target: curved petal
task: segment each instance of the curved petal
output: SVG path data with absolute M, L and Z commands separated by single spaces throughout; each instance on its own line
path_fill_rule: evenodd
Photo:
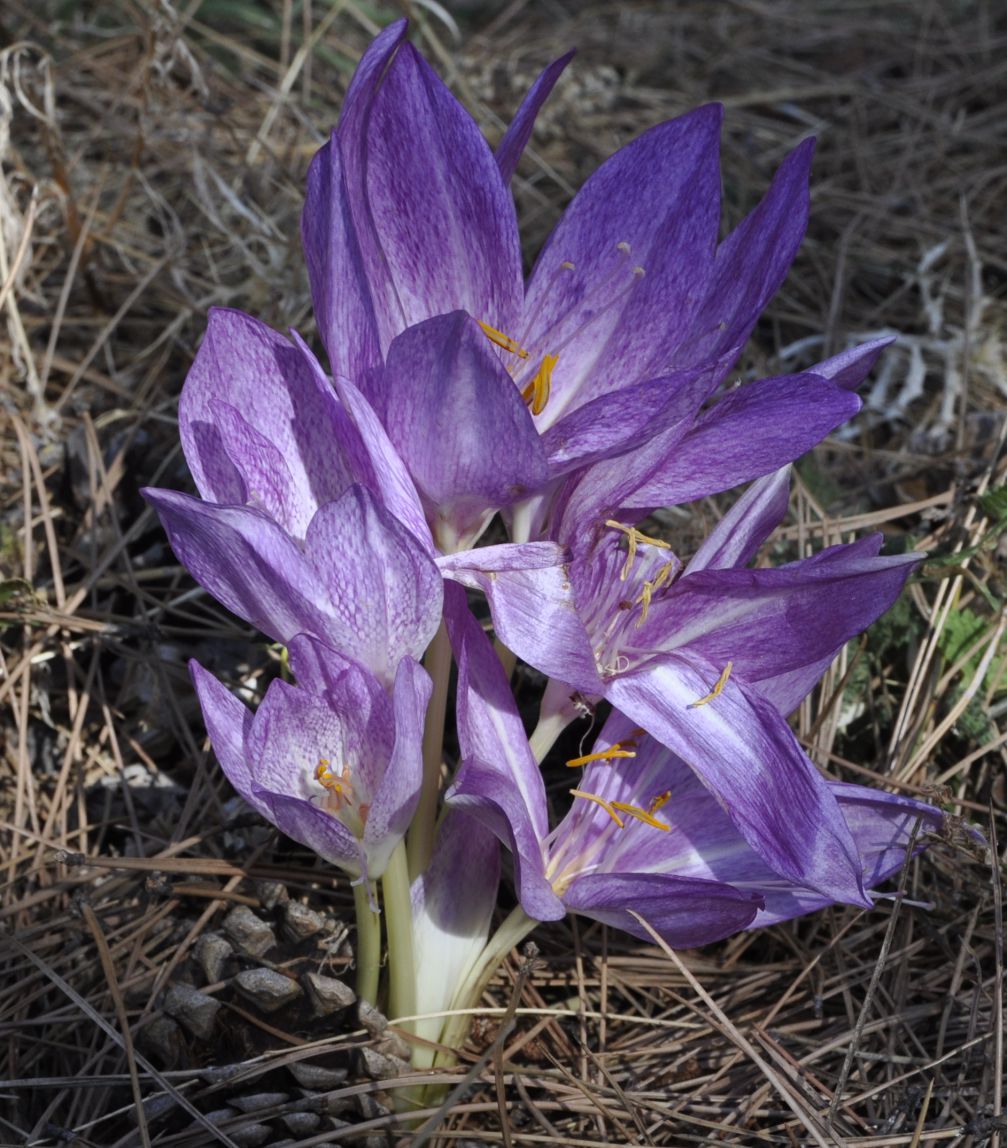
M 368 394 L 396 449 L 405 462 L 424 500 L 429 521 L 452 522 L 456 538 L 464 539 L 481 532 L 487 514 L 535 492 L 548 478 L 543 446 L 530 413 L 512 379 L 478 325 L 465 312 L 457 311 L 412 326 L 392 341 L 384 370 L 377 373 Z
M 193 659 L 189 661 L 189 668 L 206 727 L 218 762 L 233 786 L 250 805 L 259 808 L 252 796 L 252 780 L 245 753 L 245 745 L 253 720 L 252 712 L 212 674 Z
M 665 373 L 674 347 L 689 325 L 696 300 L 704 295 L 718 238 L 720 184 L 718 147 L 722 108 L 710 105 L 648 130 L 605 162 L 578 192 L 541 254 L 528 285 L 525 328 L 518 338 L 539 351 L 560 355 L 552 377 L 553 391 L 542 425 L 549 425 L 576 405 L 622 385 Z
M 697 706 L 721 677 L 721 669 L 699 658 L 670 656 L 643 672 L 611 680 L 605 693 L 615 706 L 684 760 L 718 799 L 744 838 L 777 874 L 817 890 L 837 901 L 868 905 L 854 843 L 829 788 L 804 753 L 784 719 L 758 696 L 744 692 L 733 675 L 710 702 Z
M 763 903 L 760 894 L 741 891 L 724 884 L 673 875 L 605 873 L 586 875 L 575 880 L 563 898 L 567 908 L 622 930 L 649 943 L 653 939 L 630 912 L 639 913 L 672 948 L 693 948 L 722 939 L 749 926 Z
M 785 517 L 788 509 L 791 468 L 789 464 L 757 480 L 733 504 L 699 547 L 685 568 L 684 577 L 706 570 L 737 568 L 746 566 Z
M 848 390 L 855 390 L 860 386 L 877 361 L 884 349 L 896 341 L 894 336 L 884 336 L 858 345 L 817 364 L 810 368 L 811 373 L 827 378 Z
M 495 158 L 505 185 L 510 182 L 516 170 L 520 159 L 530 138 L 538 112 L 549 96 L 556 82 L 576 52 L 570 51 L 547 66 L 542 72 L 529 90 L 496 149 Z

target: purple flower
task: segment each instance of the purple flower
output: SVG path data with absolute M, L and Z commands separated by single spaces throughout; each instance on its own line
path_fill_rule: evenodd
M 522 907 L 531 918 L 552 921 L 573 910 L 649 939 L 629 910 L 639 913 L 674 947 L 705 944 L 742 929 L 788 919 L 838 900 L 866 907 L 873 903 L 867 892 L 900 868 L 916 821 L 935 831 L 942 826 L 942 814 L 931 806 L 853 786 L 822 782 L 847 837 L 847 853 L 837 853 L 825 825 L 809 827 L 798 817 L 781 826 L 771 849 L 756 851 L 694 769 L 615 710 L 571 789 L 575 799 L 565 818 L 550 831 L 543 783 L 494 653 L 455 590 L 449 597 L 448 618 L 459 663 L 459 734 L 464 764 L 447 796 L 448 804 L 484 822 L 513 852 L 516 885 Z M 821 850 L 826 862 L 813 883 L 792 878 L 794 854 Z M 748 794 L 745 801 L 772 801 L 772 795 Z M 795 794 L 789 808 L 801 802 Z
M 557 730 L 574 716 L 577 700 L 605 698 L 689 765 L 718 799 L 749 846 L 780 875 L 841 901 L 862 898 L 855 846 L 833 795 L 801 748 L 784 717 L 812 687 L 841 645 L 892 605 L 919 556 L 879 557 L 880 534 L 776 569 L 741 569 L 786 511 L 787 473 L 782 471 L 753 485 L 684 571 L 669 547 L 613 520 L 575 544 L 573 559 L 561 575 L 551 573 L 551 587 L 543 594 L 544 579 L 500 587 L 484 576 L 472 580 L 490 599 L 496 633 L 511 650 L 551 678 L 541 713 Z
M 514 203 L 507 187 L 538 110 L 569 57 L 552 64 L 532 89 L 494 157 L 473 120 L 406 39 L 404 20 L 385 30 L 365 53 L 347 96 L 339 126 L 311 165 L 301 229 L 319 327 L 335 375 L 351 378 L 372 404 L 421 492 L 427 516 L 444 549 L 470 544 L 492 511 L 516 507 L 514 538 L 541 537 L 564 476 L 608 461 L 626 479 L 623 456 L 643 451 L 633 479 L 650 506 L 695 498 L 757 477 L 792 460 L 857 411 L 860 402 L 850 392 L 876 358 L 883 341 L 860 349 L 840 374 L 834 360 L 803 374 L 751 385 L 701 413 L 745 343 L 762 309 L 781 283 L 800 242 L 807 218 L 810 142 L 800 145 L 785 161 L 761 204 L 720 243 L 719 107 L 711 105 L 648 130 L 601 166 L 576 196 L 541 254 L 524 289 Z M 671 466 L 688 477 L 683 487 L 659 478 L 682 437 L 701 466 Z
M 215 753 L 228 779 L 247 802 L 282 831 L 356 877 L 371 879 L 380 877 L 409 824 L 417 802 L 422 771 L 422 730 L 432 683 L 423 669 L 407 655 L 399 660 L 390 692 L 366 669 L 305 634 L 292 638 L 289 647 L 290 664 L 299 684 L 275 680 L 254 715 L 196 661 L 191 663 L 192 674 Z

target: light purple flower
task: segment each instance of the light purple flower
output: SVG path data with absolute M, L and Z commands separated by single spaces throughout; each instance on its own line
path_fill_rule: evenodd
M 500 667 L 487 640 L 454 589 L 449 598 L 448 616 L 459 664 L 459 735 L 464 764 L 447 795 L 448 804 L 484 822 L 512 851 L 518 896 L 527 915 L 549 921 L 572 910 L 649 939 L 629 910 L 639 913 L 674 947 L 705 944 L 747 927 L 778 922 L 839 900 L 866 907 L 873 903 L 867 892 L 900 868 L 916 821 L 935 831 L 942 825 L 941 812 L 922 803 L 878 793 L 862 787 L 822 782 L 850 843 L 848 855 L 837 854 L 823 825 L 818 838 L 797 820 L 780 824 L 772 850 L 755 851 L 696 771 L 616 710 L 595 743 L 594 758 L 571 784 L 574 802 L 560 825 L 550 831 L 544 787 Z M 820 868 L 817 882 L 808 885 L 789 876 L 792 854 L 822 849 L 835 872 L 830 876 Z
M 744 569 L 729 564 L 746 562 L 786 511 L 786 471 L 757 482 L 715 531 L 686 571 L 668 547 L 643 540 L 633 529 L 606 524 L 575 545 L 572 561 L 543 594 L 544 579 L 501 588 L 484 576 L 472 580 L 490 599 L 495 630 L 503 643 L 552 679 L 542 706 L 543 717 L 572 718 L 578 698 L 591 702 L 602 696 L 686 762 L 718 798 L 749 845 L 780 875 L 837 899 L 854 901 L 862 894 L 854 844 L 833 796 L 797 741 L 784 717 L 812 687 L 839 648 L 891 605 L 920 556 L 879 557 L 880 534 L 776 569 Z
M 422 771 L 422 731 L 432 683 L 423 668 L 406 655 L 399 661 L 390 692 L 369 671 L 305 634 L 291 639 L 288 657 L 298 685 L 274 680 L 254 715 L 214 677 L 194 661 L 190 667 L 215 753 L 231 784 L 252 807 L 288 835 L 354 876 L 371 879 L 380 877 L 409 824 L 417 802 Z
M 810 141 L 786 158 L 763 202 L 720 243 L 719 107 L 712 105 L 650 129 L 603 164 L 578 193 L 541 254 L 524 289 L 514 203 L 507 186 L 539 108 L 569 57 L 551 64 L 533 88 L 494 157 L 471 117 L 407 40 L 404 20 L 385 30 L 367 50 L 351 85 L 338 127 L 311 165 L 301 229 L 318 324 L 335 375 L 351 378 L 382 416 L 390 438 L 416 480 L 436 534 L 443 518 L 452 534 L 470 543 L 482 516 L 532 500 L 515 518 L 515 538 L 542 537 L 563 476 L 611 459 L 646 450 L 633 474 L 649 495 L 682 436 L 695 457 L 717 444 L 700 469 L 704 494 L 750 480 L 789 462 L 855 413 L 860 403 L 849 391 L 868 369 L 883 343 L 863 347 L 840 379 L 833 365 L 747 387 L 701 414 L 746 341 L 762 309 L 781 283 L 801 240 L 807 217 Z M 671 481 L 648 506 L 699 497 Z

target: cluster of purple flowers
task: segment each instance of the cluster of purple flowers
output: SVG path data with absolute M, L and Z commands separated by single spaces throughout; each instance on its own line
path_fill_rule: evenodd
M 213 746 L 230 782 L 261 815 L 353 876 L 376 908 L 376 887 L 406 854 L 412 921 L 395 923 L 401 1006 L 434 1013 L 485 972 L 502 843 L 511 855 L 522 928 L 574 911 L 645 937 L 638 914 L 673 946 L 694 946 L 835 902 L 870 907 L 870 890 L 900 867 L 915 826 L 938 830 L 941 813 L 922 803 L 824 779 L 786 721 L 845 642 L 891 606 L 920 556 L 882 556 L 877 535 L 773 569 L 749 565 L 788 509 L 789 463 L 858 411 L 856 391 L 884 345 L 866 344 L 805 371 L 724 390 L 729 371 L 792 261 L 806 225 L 810 143 L 787 156 L 758 207 L 720 240 L 719 107 L 711 105 L 648 130 L 601 166 L 571 203 L 525 283 L 510 181 L 539 109 L 569 58 L 558 60 L 536 81 L 494 154 L 473 121 L 410 44 L 403 21 L 384 30 L 360 61 L 337 129 L 310 168 L 302 237 L 328 373 L 305 342 L 236 311 L 215 310 L 179 403 L 181 441 L 200 496 L 147 490 L 180 560 L 218 601 L 287 648 L 294 681 L 274 680 L 254 715 L 199 664 L 191 668 Z M 539 764 L 565 726 L 605 699 L 612 709 L 570 788 L 573 801 L 560 821 L 552 819 Z M 649 513 L 751 483 L 695 553 L 686 557 L 640 528 Z M 515 655 L 547 677 L 537 730 L 528 738 L 515 705 L 507 668 Z M 443 760 L 444 711 L 456 714 L 460 762 L 449 774 Z M 509 542 L 478 545 L 491 521 L 503 522 Z M 471 607 L 480 597 L 490 613 L 496 650 Z M 459 669 L 453 708 L 447 695 L 452 659 Z

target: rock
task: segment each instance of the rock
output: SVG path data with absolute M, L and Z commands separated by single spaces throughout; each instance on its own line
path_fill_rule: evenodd
M 308 973 L 301 977 L 316 1016 L 327 1016 L 341 1009 L 349 1007 L 356 1002 L 356 995 L 350 987 L 338 979 L 314 973 Z
M 308 1062 L 296 1062 L 288 1065 L 288 1070 L 301 1087 L 310 1090 L 325 1091 L 337 1088 L 346 1082 L 348 1075 L 347 1068 L 330 1068 Z
M 272 1012 L 290 1004 L 303 993 L 296 981 L 275 970 L 260 968 L 239 972 L 234 979 L 234 983 L 239 992 L 264 1012 Z
M 408 1062 L 397 1057 L 384 1054 L 373 1048 L 359 1048 L 359 1059 L 362 1072 L 375 1080 L 385 1080 L 400 1076 L 410 1071 L 410 1066 Z
M 174 1020 L 163 1014 L 158 1014 L 151 1022 L 144 1026 L 139 1035 L 139 1041 L 146 1052 L 164 1069 L 174 1069 L 188 1061 L 188 1052 L 182 1030 Z
M 249 1113 L 277 1106 L 286 1103 L 289 1099 L 289 1094 L 281 1092 L 265 1092 L 246 1096 L 230 1098 L 229 1103 L 243 1113 Z
M 268 1125 L 260 1123 L 249 1123 L 251 1124 L 240 1125 L 232 1129 L 228 1129 L 228 1135 L 239 1148 L 260 1148 L 272 1134 L 272 1130 Z
M 220 1002 L 207 994 L 184 984 L 172 985 L 166 994 L 162 1006 L 165 1013 L 179 1021 L 191 1034 L 201 1040 L 208 1040 L 212 1036 L 216 1016 L 221 1006 Z
M 287 937 L 294 942 L 301 942 L 318 933 L 322 932 L 326 925 L 326 920 L 323 915 L 296 901 L 287 901 L 283 907 L 283 930 Z
M 208 983 L 217 983 L 224 979 L 224 971 L 227 962 L 234 953 L 234 949 L 231 943 L 219 933 L 211 932 L 201 935 L 194 948 L 194 955 L 201 968 Z
M 360 1000 L 357 1009 L 357 1018 L 360 1026 L 366 1030 L 371 1037 L 379 1037 L 383 1035 L 388 1025 L 388 1020 L 375 1006 L 364 1000 Z
M 314 1132 L 321 1123 L 321 1118 L 318 1113 L 307 1111 L 291 1113 L 283 1117 L 282 1121 L 288 1131 L 295 1135 L 303 1136 Z
M 407 1063 L 411 1060 L 412 1051 L 409 1043 L 397 1033 L 388 1031 L 376 1045 L 377 1050 L 383 1054 L 395 1057 Z
M 260 880 L 255 883 L 255 891 L 262 906 L 269 911 L 289 901 L 289 894 L 285 885 L 278 881 L 272 880 Z
M 261 957 L 278 942 L 271 927 L 254 914 L 248 906 L 237 906 L 224 918 L 223 927 L 228 936 L 241 951 L 253 957 Z

